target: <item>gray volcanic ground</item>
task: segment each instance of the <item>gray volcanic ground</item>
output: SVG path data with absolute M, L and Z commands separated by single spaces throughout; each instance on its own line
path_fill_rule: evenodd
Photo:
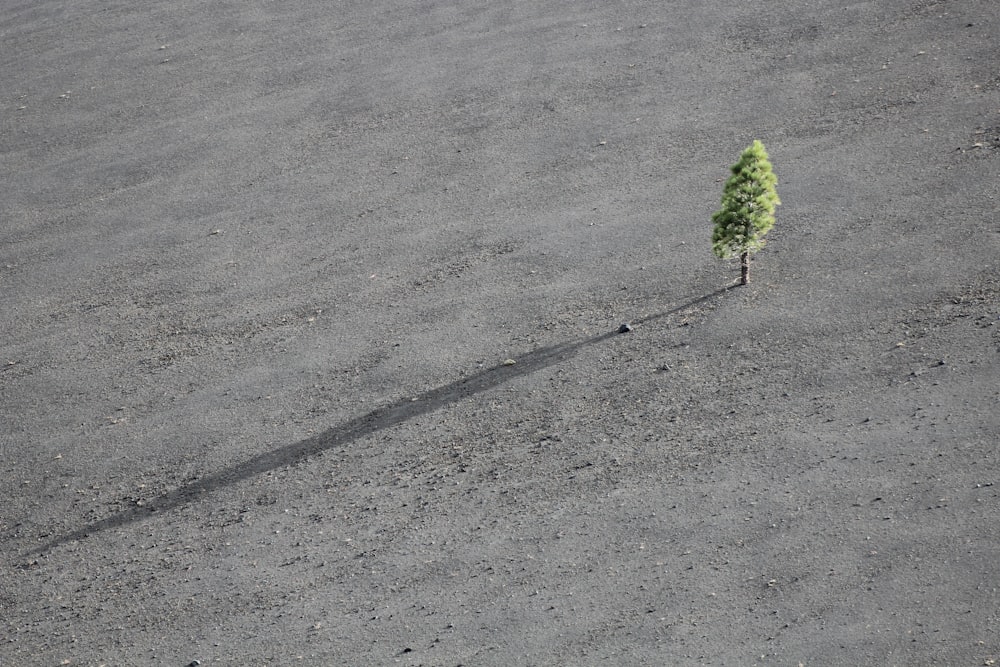
M 1000 13 L 994 0 L 882 0 L 878 2 L 429 1 L 211 1 L 149 3 L 13 0 L 0 11 L 0 617 L 2 665 L 696 665 L 988 665 L 1000 659 L 1000 410 Z M 748 287 L 732 287 L 738 268 L 711 255 L 709 237 L 728 167 L 755 137 L 768 145 L 783 203 Z

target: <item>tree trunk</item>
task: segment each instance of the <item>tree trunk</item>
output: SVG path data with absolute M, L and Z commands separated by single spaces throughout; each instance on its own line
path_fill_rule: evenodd
M 743 252 L 741 255 L 741 285 L 746 285 L 749 281 L 750 257 L 749 252 Z

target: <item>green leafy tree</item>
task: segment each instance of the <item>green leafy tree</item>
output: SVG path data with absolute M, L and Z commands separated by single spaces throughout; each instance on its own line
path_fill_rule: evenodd
M 777 193 L 777 178 L 773 172 L 765 147 L 761 141 L 756 140 L 742 153 L 738 162 L 731 167 L 732 174 L 725 183 L 722 199 L 722 208 L 711 217 L 715 225 L 712 238 L 713 251 L 719 257 L 725 259 L 739 256 L 741 263 L 741 285 L 749 283 L 750 255 L 765 246 L 763 236 L 773 227 L 775 207 L 781 203 Z

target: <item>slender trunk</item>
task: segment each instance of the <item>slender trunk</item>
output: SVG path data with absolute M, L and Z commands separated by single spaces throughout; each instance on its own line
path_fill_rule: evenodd
M 741 285 L 746 285 L 749 281 L 750 257 L 749 252 L 743 252 L 741 255 Z

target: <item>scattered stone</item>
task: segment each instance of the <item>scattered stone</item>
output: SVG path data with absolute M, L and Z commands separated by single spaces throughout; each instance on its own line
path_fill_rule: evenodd
M 618 329 L 618 333 L 627 333 L 632 331 L 633 327 L 628 323 L 622 323 Z
M 505 359 L 502 363 L 502 365 L 507 366 L 511 366 L 516 364 L 516 361 L 513 359 Z

